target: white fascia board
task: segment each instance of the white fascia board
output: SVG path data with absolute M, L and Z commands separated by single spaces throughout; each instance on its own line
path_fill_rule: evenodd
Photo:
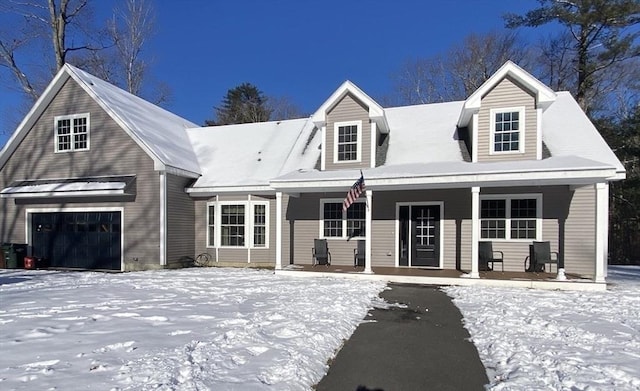
M 12 193 L 0 194 L 0 198 L 15 198 L 13 199 L 22 198 L 36 198 L 59 197 L 61 198 L 76 197 L 110 196 L 127 195 L 123 189 L 118 190 L 99 190 L 77 191 L 47 192 L 25 193 Z
M 336 103 L 346 95 L 350 93 L 369 108 L 369 118 L 377 122 L 382 129 L 380 130 L 388 130 L 384 110 L 381 106 L 354 84 L 347 79 L 316 111 L 310 118 L 319 129 L 326 124 L 326 114 Z
M 540 185 L 549 184 L 592 183 L 599 180 L 608 180 L 615 175 L 615 169 L 596 169 L 590 170 L 523 172 L 448 175 L 424 177 L 378 178 L 367 178 L 367 188 L 374 190 L 383 190 L 387 188 L 418 187 L 422 186 L 433 187 L 459 187 L 482 186 L 507 186 L 515 183 L 522 184 L 536 183 Z M 301 192 L 311 192 L 320 189 L 341 191 L 352 186 L 352 180 L 328 180 L 272 182 L 271 184 L 274 189 L 281 190 L 291 189 Z
M 509 76 L 530 89 L 535 92 L 537 107 L 545 109 L 556 100 L 556 93 L 550 88 L 513 62 L 509 60 L 499 69 L 474 92 L 466 99 L 460 116 L 458 122 L 459 127 L 466 127 L 472 114 L 480 108 L 482 98 L 503 79 L 507 76 Z
M 198 179 L 201 175 L 201 174 L 182 169 L 171 166 L 165 165 L 160 162 L 154 162 L 154 168 L 158 171 L 163 171 L 170 174 L 182 177 Z
M 203 187 L 199 187 L 195 188 L 191 187 L 185 189 L 185 192 L 193 197 L 203 197 L 214 196 L 218 194 L 243 194 L 266 195 L 272 195 L 276 194 L 276 190 L 267 185 L 259 185 L 255 186 L 225 186 Z
M 7 141 L 0 153 L 0 169 L 5 165 L 10 156 L 24 138 L 33 125 L 48 106 L 53 99 L 70 76 L 69 71 L 70 68 L 65 64 L 56 75 L 27 114 Z

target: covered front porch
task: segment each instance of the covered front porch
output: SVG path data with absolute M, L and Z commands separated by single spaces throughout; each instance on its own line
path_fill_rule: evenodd
M 349 185 L 360 174 L 356 170 L 299 172 L 270 182 L 276 191 L 276 270 L 286 273 L 329 273 L 333 275 L 394 281 L 436 284 L 547 287 L 551 289 L 573 289 L 588 283 L 595 284 L 591 289 L 604 289 L 606 273 L 608 199 L 608 185 L 605 179 L 612 173 L 601 168 L 582 168 L 567 172 L 566 165 L 583 163 L 550 159 L 530 164 L 541 165 L 530 173 L 519 170 L 500 171 L 503 167 L 493 163 L 463 164 L 452 169 L 426 164 L 419 167 L 380 167 L 363 170 L 367 188 L 360 198 L 360 214 L 339 212 L 340 204 Z M 550 242 L 552 252 L 557 253 L 557 273 L 537 273 L 525 272 L 524 262 L 529 253 L 530 244 L 536 241 Z M 488 272 L 483 270 L 479 255 L 479 243 L 493 241 L 493 249 L 504 254 L 504 272 Z M 332 267 L 309 269 L 312 262 L 306 259 L 317 238 L 326 239 L 333 256 Z M 364 243 L 365 264 L 362 270 L 352 270 L 354 249 L 358 240 Z
M 574 274 L 565 274 L 566 280 L 558 280 L 556 272 L 546 272 L 480 271 L 478 278 L 471 278 L 469 271 L 428 269 L 424 268 L 392 267 L 373 267 L 371 272 L 366 272 L 364 266 L 354 267 L 339 265 L 319 265 L 315 266 L 308 264 L 292 264 L 276 270 L 276 274 L 297 277 L 323 277 L 373 280 L 399 283 L 437 285 L 482 286 L 509 287 L 557 290 L 588 291 L 606 291 L 606 283 L 594 283 L 592 279 L 588 279 Z

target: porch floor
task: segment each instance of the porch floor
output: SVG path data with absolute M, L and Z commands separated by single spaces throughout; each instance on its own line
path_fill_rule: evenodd
M 557 280 L 557 273 L 552 272 L 535 273 L 531 272 L 493 271 L 479 271 L 479 278 L 470 278 L 467 271 L 454 270 L 448 269 L 443 270 L 411 267 L 372 267 L 373 273 L 364 273 L 364 267 L 356 267 L 341 265 L 334 265 L 326 266 L 322 265 L 314 266 L 309 264 L 284 265 L 282 270 L 276 270 L 277 274 L 314 277 L 327 276 L 343 278 L 355 278 L 373 280 L 379 280 L 391 282 L 436 285 L 476 285 L 567 290 L 606 290 L 606 283 L 598 283 L 580 276 L 571 274 L 565 274 L 566 280 Z

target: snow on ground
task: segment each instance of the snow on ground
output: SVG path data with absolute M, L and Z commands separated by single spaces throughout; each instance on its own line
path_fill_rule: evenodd
M 327 362 L 363 319 L 372 306 L 386 306 L 377 296 L 384 287 L 383 283 L 324 278 L 302 279 L 275 275 L 271 272 L 239 269 L 204 268 L 115 274 L 9 270 L 0 271 L 0 389 L 5 390 L 267 390 L 309 390 L 327 371 Z M 556 389 L 569 390 L 640 390 L 640 267 L 611 267 L 607 292 L 575 292 L 485 287 L 443 287 L 459 308 L 489 376 L 492 390 Z
M 323 377 L 327 370 L 327 362 L 363 319 L 374 303 L 382 301 L 377 296 L 384 287 L 384 283 L 322 278 L 318 279 L 301 279 L 277 276 L 271 272 L 239 269 L 200 268 L 114 274 L 42 271 L 0 270 L 0 390 L 208 390 L 308 390 Z
M 640 390 L 640 267 L 616 267 L 609 267 L 609 290 L 605 292 L 569 292 L 481 287 L 444 287 L 445 292 L 452 297 L 464 316 L 464 322 L 478 351 L 491 381 L 490 388 L 494 390 L 523 390 L 542 389 L 565 390 Z

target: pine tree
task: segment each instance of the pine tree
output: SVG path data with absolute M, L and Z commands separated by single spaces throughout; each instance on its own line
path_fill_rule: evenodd
M 215 125 L 222 125 L 246 123 L 260 122 L 269 121 L 271 114 L 271 110 L 267 104 L 267 97 L 255 86 L 249 83 L 243 83 L 238 86 L 229 90 L 223 99 L 220 107 L 214 107 L 216 116 L 215 120 L 206 120 L 204 124 L 208 126 Z

